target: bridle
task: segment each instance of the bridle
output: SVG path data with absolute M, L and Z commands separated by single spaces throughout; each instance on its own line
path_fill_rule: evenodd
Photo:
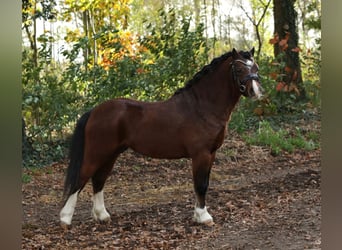
M 247 93 L 246 92 L 246 85 L 247 81 L 251 80 L 255 80 L 259 82 L 261 82 L 257 73 L 251 73 L 241 80 L 238 77 L 236 73 L 235 64 L 235 62 L 239 62 L 241 63 L 250 69 L 254 63 L 254 61 L 252 61 L 253 63 L 252 64 L 239 59 L 236 59 L 231 62 L 233 78 L 235 82 L 238 82 L 240 92 L 243 94 Z

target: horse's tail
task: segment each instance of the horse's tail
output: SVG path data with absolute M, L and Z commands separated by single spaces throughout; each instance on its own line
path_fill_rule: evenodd
M 84 113 L 78 121 L 71 141 L 71 145 L 69 155 L 70 161 L 67 170 L 64 186 L 64 191 L 63 195 L 64 199 L 64 204 L 69 196 L 74 193 L 80 189 L 80 171 L 82 166 L 84 153 L 85 133 L 85 128 L 90 115 L 91 111 Z

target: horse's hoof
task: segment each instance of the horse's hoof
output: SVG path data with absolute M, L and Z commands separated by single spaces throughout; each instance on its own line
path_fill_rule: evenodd
M 111 219 L 109 216 L 108 218 L 102 220 L 98 220 L 96 221 L 102 225 L 109 225 L 111 223 Z
M 65 216 L 61 215 L 60 220 L 60 224 L 63 229 L 66 230 L 70 229 L 71 225 L 71 217 L 69 216 L 63 215 Z
M 203 224 L 209 227 L 211 227 L 215 225 L 214 221 L 213 220 L 210 220 L 203 222 Z
M 207 212 L 207 207 L 201 208 L 196 207 L 194 213 L 194 221 L 201 224 L 206 224 L 204 225 L 210 226 L 214 225 L 213 219 L 211 215 Z
M 60 222 L 60 225 L 63 230 L 66 231 L 71 228 L 71 224 L 68 224 L 64 222 Z
M 199 224 L 202 224 L 206 226 L 211 227 L 215 225 L 214 221 L 211 219 L 205 221 L 201 221 L 195 218 L 193 218 L 193 221 Z
M 110 214 L 104 209 L 105 210 L 100 210 L 98 211 L 93 209 L 92 212 L 92 216 L 94 219 L 96 221 L 102 224 L 105 224 L 110 222 L 111 220 Z

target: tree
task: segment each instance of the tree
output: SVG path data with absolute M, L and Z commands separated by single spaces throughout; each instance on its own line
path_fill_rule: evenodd
M 271 39 L 271 43 L 274 44 L 274 54 L 277 59 L 285 64 L 282 68 L 282 72 L 280 72 L 283 77 L 281 80 L 284 85 L 283 85 L 288 92 L 295 91 L 301 100 L 305 97 L 305 91 L 301 84 L 303 82 L 299 55 L 300 50 L 298 44 L 299 36 L 298 38 L 297 25 L 296 21 L 297 15 L 294 6 L 295 0 L 273 0 L 274 10 L 274 27 L 275 35 L 273 39 Z
M 38 60 L 37 25 L 37 20 L 40 19 L 44 21 L 53 20 L 56 18 L 56 14 L 54 8 L 56 5 L 55 0 L 22 0 L 22 29 L 24 29 L 30 44 L 30 48 L 32 51 L 32 60 L 36 68 L 38 65 Z
M 242 4 L 240 4 L 240 7 L 246 15 L 247 17 L 253 25 L 255 29 L 256 35 L 258 41 L 257 54 L 256 58 L 259 59 L 263 43 L 263 40 L 261 32 L 261 27 L 265 19 L 271 0 L 264 1 L 260 0 L 256 3 L 252 1 L 252 16 L 250 16 L 248 12 L 247 12 Z M 258 9 L 257 6 L 261 6 Z
M 130 10 L 129 6 L 130 0 L 107 1 L 73 0 L 63 0 L 62 3 L 64 7 L 64 10 L 62 14 L 62 19 L 65 21 L 75 20 L 77 28 L 69 31 L 66 38 L 66 42 L 77 42 L 83 39 L 83 44 L 82 45 L 85 71 L 88 71 L 89 64 L 95 66 L 97 62 L 103 60 L 103 51 L 105 47 L 110 51 L 115 44 L 114 40 L 118 39 L 117 35 L 119 30 L 124 31 L 128 28 L 128 19 Z M 80 29 L 78 23 L 82 24 Z

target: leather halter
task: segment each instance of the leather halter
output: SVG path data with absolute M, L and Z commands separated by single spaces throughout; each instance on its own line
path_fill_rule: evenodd
M 233 78 L 235 82 L 237 81 L 238 83 L 240 92 L 243 94 L 246 92 L 247 88 L 246 89 L 246 84 L 248 80 L 255 80 L 259 82 L 261 82 L 257 73 L 251 73 L 241 80 L 238 78 L 236 72 L 234 63 L 236 62 L 240 62 L 241 63 L 247 67 L 250 68 L 254 65 L 254 60 L 252 64 L 246 62 L 239 59 L 236 60 L 234 60 L 231 62 L 232 68 Z

